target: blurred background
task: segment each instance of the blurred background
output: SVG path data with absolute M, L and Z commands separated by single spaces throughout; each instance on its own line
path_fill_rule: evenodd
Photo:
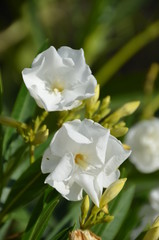
M 144 101 L 145 93 L 145 87 L 146 81 L 149 70 L 153 63 L 157 63 L 151 72 L 153 79 L 150 84 L 151 92 L 154 81 L 158 79 L 159 45 L 159 1 L 155 0 L 82 0 L 19 0 L 0 0 L 0 64 L 1 76 L 3 84 L 3 98 L 5 110 L 8 114 L 11 112 L 16 96 L 22 82 L 21 72 L 25 67 L 29 67 L 42 46 L 46 45 L 46 47 L 52 45 L 58 48 L 65 45 L 76 49 L 80 48 L 84 48 L 86 61 L 90 66 L 93 73 L 102 87 L 101 92 L 101 96 L 110 95 L 114 104 L 118 105 L 128 100 L 140 100 Z M 155 81 L 155 91 L 158 91 L 158 81 Z
M 159 102 L 159 0 L 27 0 L 0 0 L 0 75 L 3 86 L 3 114 L 10 116 L 12 111 L 15 100 L 22 83 L 22 78 L 21 73 L 23 69 L 30 66 L 34 58 L 40 50 L 48 47 L 52 45 L 56 48 L 63 46 L 69 46 L 75 49 L 83 48 L 85 53 L 86 60 L 101 87 L 101 98 L 111 95 L 111 109 L 119 107 L 128 101 L 135 100 L 141 100 L 140 108 L 134 115 L 127 119 L 127 125 L 131 126 L 141 118 L 148 119 L 155 115 L 158 116 Z M 129 176 L 129 183 L 134 182 L 137 186 L 132 207 L 120 231 L 119 239 L 124 239 L 125 229 L 130 229 L 129 223 L 136 225 L 137 221 L 137 206 L 140 207 L 145 200 L 151 188 L 158 186 L 158 171 L 153 174 L 148 175 L 139 173 L 128 161 L 123 166 L 122 174 L 124 177 L 124 166 Z M 57 210 L 59 221 L 62 219 L 58 208 Z

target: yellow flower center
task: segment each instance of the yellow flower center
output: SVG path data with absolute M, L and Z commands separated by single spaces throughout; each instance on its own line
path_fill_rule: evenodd
M 52 84 L 51 89 L 55 94 L 57 93 L 61 93 L 64 89 L 63 85 L 58 81 L 56 81 Z
M 87 160 L 87 156 L 83 154 L 78 153 L 78 154 L 75 155 L 75 163 L 81 167 L 81 168 L 86 169 L 88 165 L 87 161 L 85 160 Z

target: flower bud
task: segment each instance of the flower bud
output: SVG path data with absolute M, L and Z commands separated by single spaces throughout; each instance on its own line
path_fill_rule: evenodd
M 106 119 L 104 122 L 105 123 L 115 124 L 116 123 L 122 118 L 126 116 L 131 115 L 138 107 L 140 103 L 139 101 L 132 101 L 134 102 L 130 102 L 123 105 L 123 106 L 113 113 L 107 118 Z
M 115 127 L 111 129 L 110 132 L 113 136 L 118 137 L 124 136 L 128 131 L 128 128 L 126 127 Z
M 159 217 L 156 218 L 156 219 L 149 230 L 148 231 L 144 237 L 143 240 L 158 240 L 159 238 Z
M 38 145 L 46 141 L 48 137 L 49 133 L 49 130 L 48 130 L 46 125 L 43 125 L 36 134 L 34 139 L 33 142 L 34 145 Z
M 122 189 L 127 179 L 125 178 L 121 179 L 120 179 L 110 185 L 105 191 L 102 196 L 100 200 L 100 208 L 104 208 L 107 204 L 108 203 L 116 197 Z
M 81 222 L 82 226 L 83 225 L 86 218 L 89 210 L 89 204 L 90 206 L 89 202 L 89 198 L 88 195 L 86 195 L 83 200 L 81 207 L 81 219 L 82 217 Z

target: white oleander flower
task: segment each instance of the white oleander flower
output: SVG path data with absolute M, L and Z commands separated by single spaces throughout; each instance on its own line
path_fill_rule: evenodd
M 131 151 L 124 149 L 120 141 L 111 135 L 109 130 L 94 122 L 92 120 L 84 119 L 83 121 L 75 120 L 64 123 L 62 127 L 55 134 L 48 148 L 45 152 L 43 156 L 41 167 L 43 173 L 50 173 L 46 179 L 45 182 L 53 187 L 67 199 L 73 201 L 81 200 L 83 190 L 87 193 L 95 204 L 99 207 L 99 201 L 102 195 L 103 189 L 108 187 L 112 183 L 118 179 L 120 174 L 118 168 L 123 162 L 130 155 Z
M 155 118 L 150 120 L 145 120 L 138 123 L 131 128 L 130 129 L 126 136 L 125 141 L 131 148 L 132 149 L 132 153 L 130 156 L 130 161 L 135 165 L 138 170 L 144 173 L 150 173 L 159 170 L 159 119 Z
M 65 46 L 60 48 L 56 52 L 56 50 L 52 45 L 51 47 L 39 54 L 34 60 L 31 68 L 25 68 L 22 72 L 23 79 L 25 84 L 29 91 L 31 95 L 35 100 L 39 107 L 43 108 L 47 111 L 56 111 L 69 110 L 74 108 L 80 105 L 82 99 L 88 98 L 94 95 L 95 89 L 97 82 L 95 78 L 91 73 L 89 66 L 87 65 L 85 61 L 83 49 L 75 50 Z

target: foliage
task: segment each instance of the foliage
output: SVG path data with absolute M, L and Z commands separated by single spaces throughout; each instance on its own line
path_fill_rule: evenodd
M 84 227 L 84 223 L 89 223 L 89 219 L 93 206 L 91 202 L 85 216 L 81 216 L 79 224 L 81 202 L 74 203 L 64 200 L 56 191 L 44 184 L 46 176 L 42 174 L 40 168 L 42 156 L 56 130 L 65 122 L 75 119 L 90 118 L 105 127 L 110 129 L 112 135 L 124 142 L 124 137 L 130 127 L 142 119 L 149 119 L 154 116 L 158 116 L 159 103 L 158 82 L 159 75 L 158 52 L 159 23 L 158 16 L 159 4 L 155 1 L 146 0 L 122 1 L 112 0 L 75 1 L 69 0 L 64 1 L 42 0 L 38 1 L 28 0 L 14 5 L 9 1 L 2 1 L 3 8 L 8 10 L 8 17 L 2 15 L 0 34 L 2 41 L 0 45 L 1 60 L 0 91 L 0 182 L 0 239 L 35 239 L 60 240 L 68 238 L 69 232 L 77 228 Z M 66 45 L 76 48 L 83 48 L 86 56 L 86 62 L 90 65 L 98 83 L 95 96 L 82 102 L 80 106 L 75 109 L 58 113 L 52 113 L 48 115 L 38 108 L 24 85 L 20 74 L 23 68 L 29 66 L 37 53 L 42 51 L 51 45 L 58 47 Z M 141 220 L 138 214 L 142 206 L 148 202 L 148 195 L 152 188 L 158 186 L 158 171 L 150 174 L 142 174 L 127 160 L 121 167 L 121 178 L 127 178 L 127 182 L 119 195 L 108 204 L 108 212 L 101 215 L 101 208 L 94 214 L 99 217 L 99 223 L 101 219 L 106 219 L 105 223 L 91 225 L 91 231 L 107 240 L 120 239 L 129 240 L 133 229 L 140 225 Z M 139 239 L 143 238 L 142 233 Z M 14 15 L 10 10 L 13 9 Z

